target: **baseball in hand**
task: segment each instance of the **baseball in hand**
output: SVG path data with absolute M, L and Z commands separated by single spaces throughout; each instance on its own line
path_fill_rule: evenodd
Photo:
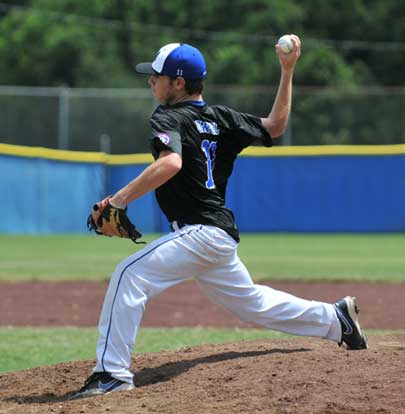
M 277 45 L 278 44 L 283 52 L 283 53 L 288 54 L 293 50 L 293 42 L 290 35 L 283 35 L 278 41 Z

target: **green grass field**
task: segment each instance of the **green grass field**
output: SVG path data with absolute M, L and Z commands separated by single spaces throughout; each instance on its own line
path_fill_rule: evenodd
M 53 364 L 63 361 L 94 359 L 97 336 L 97 330 L 93 328 L 0 328 L 0 372 L 14 371 L 32 367 Z M 147 328 L 141 328 L 135 348 L 136 353 L 155 352 L 163 350 L 170 350 L 202 344 L 232 342 L 238 340 L 243 340 L 265 338 L 283 338 L 288 336 L 273 331 L 265 330 L 218 329 L 208 328 L 173 328 L 169 329 Z
M 250 270 L 254 280 L 360 280 L 394 282 L 405 282 L 405 234 L 367 234 L 363 235 L 331 234 L 243 234 L 238 254 Z M 97 280 L 108 279 L 118 262 L 141 247 L 126 240 L 105 238 L 96 236 L 84 235 L 54 236 L 0 236 L 0 280 L 6 281 L 19 280 Z M 149 235 L 144 239 L 151 240 L 158 235 Z
M 254 280 L 353 280 L 395 282 L 405 282 L 405 234 L 376 234 L 358 235 L 336 234 L 243 234 L 238 253 L 250 270 Z M 141 247 L 124 240 L 84 235 L 56 236 L 4 236 L 0 237 L 0 281 L 37 280 L 99 280 L 108 279 L 116 264 L 121 260 Z M 0 373 L 71 360 L 91 359 L 95 357 L 96 329 L 72 328 L 15 328 L 1 327 L 0 332 Z M 238 340 L 264 338 L 281 338 L 281 334 L 264 330 L 182 329 L 148 329 L 141 329 L 135 352 L 153 352 L 165 349 L 173 349 L 205 343 L 218 343 Z M 151 240 L 158 235 L 147 235 L 146 240 Z
M 95 359 L 95 350 L 97 338 L 97 330 L 93 328 L 24 328 L 2 327 L 0 331 L 0 374 L 6 372 L 27 369 L 32 367 L 55 364 L 60 362 Z M 139 333 L 134 351 L 140 353 L 158 352 L 164 350 L 171 350 L 203 344 L 215 344 L 245 340 L 290 338 L 299 341 L 299 337 L 291 336 L 273 331 L 261 329 L 226 329 L 200 328 L 141 328 Z M 405 334 L 405 330 L 397 331 L 387 331 L 367 331 L 367 336 L 391 333 L 400 333 Z

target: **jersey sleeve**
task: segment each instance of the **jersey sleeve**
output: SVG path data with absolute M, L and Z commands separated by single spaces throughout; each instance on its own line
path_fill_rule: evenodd
M 241 113 L 229 108 L 228 107 L 230 119 L 231 117 L 232 132 L 237 135 L 241 146 L 244 148 L 252 145 L 256 145 L 268 147 L 271 147 L 273 144 L 271 136 L 267 130 L 263 126 L 260 118 L 256 116 L 246 113 Z
M 152 116 L 150 123 L 152 131 L 150 138 L 150 143 L 153 156 L 157 158 L 160 152 L 169 150 L 176 153 L 182 157 L 182 149 L 181 136 L 179 132 L 179 128 L 175 120 L 155 112 Z

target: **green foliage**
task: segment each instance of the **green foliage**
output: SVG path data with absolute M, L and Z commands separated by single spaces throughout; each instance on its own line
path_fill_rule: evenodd
M 386 95 L 380 91 L 358 93 L 355 86 L 347 87 L 342 87 L 310 94 L 302 94 L 296 93 L 291 122 L 293 131 L 299 131 L 294 137 L 294 145 L 322 145 L 327 144 L 346 145 L 355 144 L 359 145 L 388 144 L 398 144 L 403 142 L 403 134 L 398 117 L 403 96 L 399 94 Z
M 362 280 L 392 282 L 404 282 L 405 258 L 403 254 L 405 247 L 405 234 L 242 234 L 239 255 L 247 266 L 255 280 Z M 127 240 L 84 235 L 54 236 L 0 236 L 0 280 L 98 280 L 109 279 L 111 273 L 119 262 L 140 248 Z M 149 241 L 158 235 L 148 235 L 145 239 Z
M 297 73 L 297 83 L 306 83 L 315 86 L 320 86 L 325 85 L 349 87 L 355 85 L 355 74 L 352 68 L 346 64 L 343 57 L 330 47 L 320 44 L 318 47 L 313 49 L 311 53 L 306 54 L 304 53 L 300 62 L 300 69 Z
M 0 17 L 0 84 L 61 85 L 91 87 L 130 87 L 144 85 L 144 78 L 133 76 L 133 63 L 144 59 L 151 60 L 159 47 L 165 43 L 182 41 L 194 44 L 202 49 L 207 59 L 210 83 L 241 84 L 277 84 L 279 75 L 278 64 L 273 45 L 281 34 L 294 32 L 302 37 L 303 51 L 296 82 L 303 85 L 359 85 L 372 83 L 381 85 L 404 84 L 405 75 L 402 69 L 403 41 L 405 37 L 405 26 L 401 19 L 402 13 L 401 2 L 393 0 L 365 0 L 335 1 L 307 0 L 300 2 L 289 0 L 235 0 L 231 3 L 225 0 L 209 0 L 202 2 L 183 0 L 139 0 L 135 2 L 128 0 L 90 0 L 85 2 L 78 0 L 34 0 L 8 3 L 23 6 L 16 8 L 2 6 Z M 399 42 L 400 48 L 396 51 L 370 44 L 365 48 L 347 41 L 386 42 Z
M 77 13 L 83 16 L 87 15 L 101 17 L 108 7 L 108 2 L 96 1 L 83 3 L 75 0 L 56 2 L 45 0 L 32 0 L 32 9 L 18 9 L 11 12 L 0 21 L 0 63 L 1 83 L 42 86 L 57 86 L 61 85 L 72 86 L 124 86 L 126 74 L 122 65 L 117 65 L 118 53 L 119 46 L 116 39 L 104 26 L 102 21 L 95 21 L 91 24 L 84 18 L 77 18 L 72 14 Z M 115 80 L 111 85 L 112 74 Z

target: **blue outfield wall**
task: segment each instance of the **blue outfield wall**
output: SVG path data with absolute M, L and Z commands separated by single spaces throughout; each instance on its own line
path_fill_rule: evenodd
M 235 212 L 240 231 L 341 232 L 398 232 L 405 231 L 405 155 L 355 156 L 271 157 L 267 158 L 242 157 L 238 159 L 230 184 L 230 190 L 228 194 L 228 204 Z
M 102 196 L 104 189 L 105 166 L 101 164 L 88 165 L 87 163 L 71 163 L 38 158 L 13 157 L 0 155 L 0 191 L 4 212 L 3 219 L 0 224 L 0 233 L 25 233 L 29 234 L 82 232 L 86 230 L 85 221 L 89 212 L 89 208 L 96 199 Z
M 234 211 L 240 231 L 254 232 L 405 232 L 404 186 L 405 182 L 405 145 L 358 147 L 335 146 L 315 147 L 278 147 L 269 149 L 253 148 L 245 150 L 236 162 L 233 174 L 229 182 L 227 204 Z M 117 156 L 98 153 L 84 153 L 12 146 L 0 143 L 0 190 L 4 212 L 0 227 L 0 233 L 12 234 L 75 233 L 87 232 L 86 220 L 93 203 L 114 192 L 137 176 L 153 159 L 148 155 Z M 129 214 L 143 232 L 166 232 L 169 225 L 157 206 L 154 194 L 148 194 L 129 205 Z

